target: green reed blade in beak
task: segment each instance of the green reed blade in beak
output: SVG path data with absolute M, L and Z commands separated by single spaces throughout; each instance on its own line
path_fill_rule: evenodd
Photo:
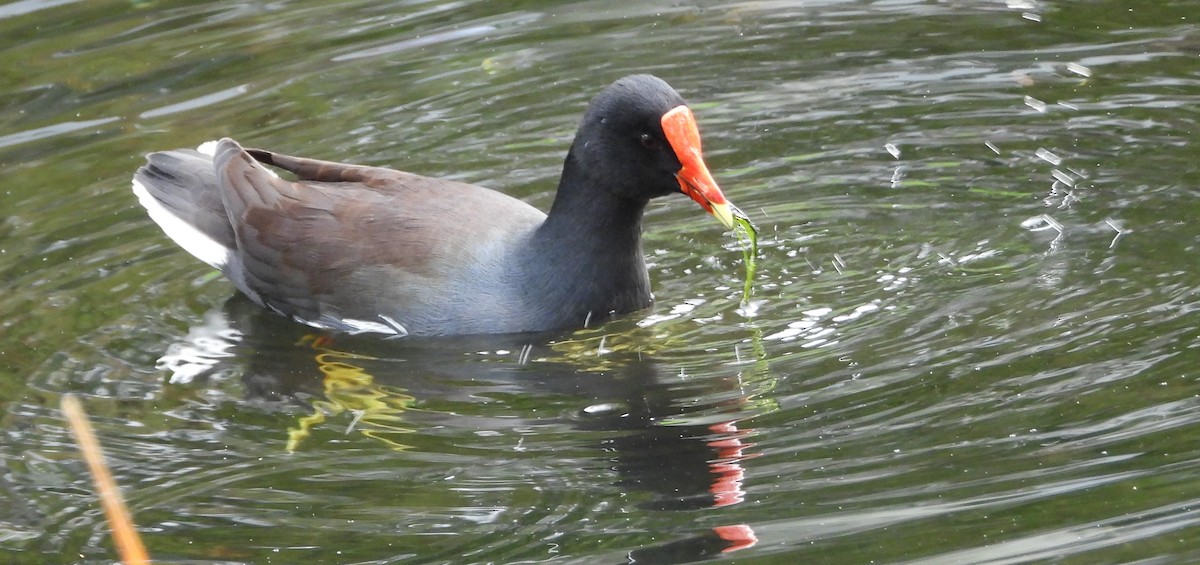
M 745 266 L 745 277 L 743 291 L 742 302 L 747 303 L 751 296 L 753 280 L 756 272 L 756 261 L 758 253 L 757 241 L 758 237 L 758 229 L 744 212 L 730 202 L 730 208 L 734 219 L 736 232 L 740 242 L 745 236 L 748 241 L 749 245 L 743 246 L 743 255 Z

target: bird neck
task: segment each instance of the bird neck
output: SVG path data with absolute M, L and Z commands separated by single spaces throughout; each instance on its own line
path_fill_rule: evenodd
M 620 196 L 606 185 L 622 181 L 608 176 L 607 171 L 588 171 L 579 165 L 572 150 L 565 161 L 562 176 L 549 214 L 540 232 L 552 241 L 563 243 L 570 241 L 575 248 L 596 252 L 628 253 L 628 249 L 640 249 L 641 225 L 643 213 L 648 203 L 647 199 L 631 199 Z
M 568 153 L 554 203 L 545 221 L 534 234 L 529 248 L 532 254 L 528 259 L 535 266 L 536 280 L 530 280 L 528 286 L 564 318 L 564 325 L 582 325 L 585 317 L 597 322 L 612 313 L 622 314 L 643 308 L 650 303 L 649 281 L 641 248 L 641 221 L 647 201 L 622 198 L 603 184 L 619 180 L 606 177 L 604 170 L 590 174 L 574 159 L 573 151 Z

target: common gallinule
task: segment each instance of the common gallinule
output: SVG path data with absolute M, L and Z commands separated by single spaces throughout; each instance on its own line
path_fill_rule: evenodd
M 182 248 L 225 274 L 248 298 L 278 313 L 319 328 L 355 333 L 373 332 L 395 335 L 437 335 L 521 332 L 571 328 L 647 307 L 652 299 L 640 243 L 642 214 L 650 198 L 684 192 L 729 228 L 733 223 L 731 209 L 703 162 L 697 123 L 682 97 L 664 81 L 648 74 L 624 77 L 603 90 L 590 103 L 566 157 L 555 199 L 548 215 L 519 200 L 483 187 L 388 169 L 320 161 L 242 147 L 230 138 L 188 149 L 152 153 L 133 178 L 133 190 L 154 221 Z M 290 172 L 297 180 L 283 180 L 264 164 Z

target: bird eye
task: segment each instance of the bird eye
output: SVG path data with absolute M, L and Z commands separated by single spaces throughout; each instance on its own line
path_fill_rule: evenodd
M 654 140 L 652 136 L 648 133 L 641 133 L 640 136 L 640 141 L 643 146 L 649 148 L 654 146 Z

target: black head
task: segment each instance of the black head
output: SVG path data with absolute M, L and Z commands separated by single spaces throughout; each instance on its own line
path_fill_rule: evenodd
M 657 77 L 642 74 L 621 78 L 596 95 L 590 103 L 578 130 L 572 149 L 577 164 L 592 177 L 594 189 L 602 187 L 624 198 L 649 199 L 681 191 L 676 175 L 683 166 L 665 136 L 661 122 L 663 114 L 687 103 L 671 86 Z
M 683 98 L 665 82 L 651 75 L 632 75 L 618 80 L 598 94 L 589 105 L 567 158 L 556 204 L 562 199 L 584 201 L 603 197 L 624 203 L 639 211 L 652 198 L 681 192 L 689 196 L 729 228 L 733 222 L 729 206 L 703 160 L 697 124 Z

